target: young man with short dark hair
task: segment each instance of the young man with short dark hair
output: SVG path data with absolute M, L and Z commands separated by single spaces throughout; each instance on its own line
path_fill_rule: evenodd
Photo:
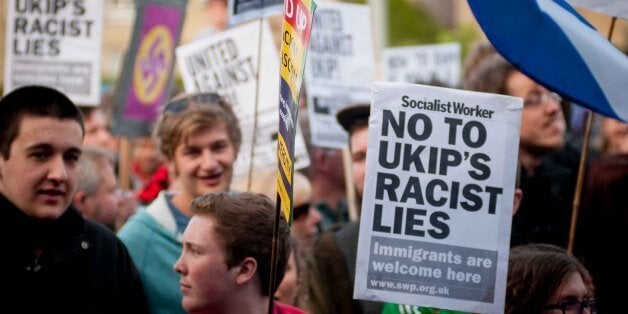
M 0 219 L 3 225 L 0 229 L 0 237 L 6 240 L 4 248 L 6 256 L 0 260 L 0 269 L 4 270 L 3 283 L 7 288 L 4 293 L 4 307 L 27 313 L 46 312 L 72 313 L 85 312 L 111 313 L 120 312 L 144 313 L 147 309 L 139 276 L 125 247 L 116 237 L 114 233 L 105 227 L 83 219 L 76 209 L 70 205 L 77 183 L 77 165 L 82 151 L 81 146 L 84 134 L 83 119 L 79 110 L 72 101 L 59 91 L 44 86 L 27 86 L 15 90 L 5 96 L 0 102 Z

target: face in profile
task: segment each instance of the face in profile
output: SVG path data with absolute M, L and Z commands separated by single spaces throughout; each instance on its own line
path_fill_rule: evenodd
M 116 151 L 116 144 L 113 137 L 109 131 L 104 113 L 100 110 L 93 110 L 89 116 L 85 116 L 84 122 L 85 128 L 85 135 L 83 143 L 86 146 L 100 147 L 110 149 Z
M 175 271 L 181 275 L 180 286 L 183 295 L 182 306 L 188 312 L 194 312 L 205 311 L 209 312 L 219 310 L 218 305 L 232 295 L 237 288 L 236 282 L 237 272 L 236 267 L 228 268 L 226 261 L 226 254 L 224 246 L 219 240 L 221 236 L 215 233 L 215 221 L 211 217 L 203 216 L 194 216 L 191 220 L 183 235 L 183 252 L 174 266 Z
M 223 122 L 210 128 L 204 128 L 192 133 L 175 148 L 173 160 L 170 165 L 174 168 L 174 172 L 181 187 L 180 191 L 182 197 L 191 200 L 195 198 L 212 192 L 227 191 L 231 183 L 233 172 L 233 165 L 237 154 L 236 149 L 228 134 L 227 127 Z
M 368 127 L 365 127 L 354 130 L 350 137 L 350 145 L 353 169 L 353 179 L 360 202 L 363 195 L 366 165 L 366 158 L 368 139 Z
M 133 158 L 139 170 L 143 174 L 152 174 L 163 164 L 164 160 L 162 156 L 157 147 L 157 145 L 153 139 L 149 137 L 140 137 L 135 140 L 133 151 Z
M 274 295 L 275 300 L 281 303 L 292 305 L 296 304 L 297 295 L 299 286 L 297 262 L 296 260 L 295 251 L 293 250 L 290 255 L 286 268 L 284 276 Z
M 604 153 L 609 154 L 628 154 L 628 124 L 611 118 L 602 118 L 601 128 L 602 134 L 604 138 L 605 144 L 605 149 Z
M 83 212 L 84 217 L 103 224 L 114 230 L 116 226 L 116 220 L 118 216 L 119 206 L 121 199 L 117 191 L 117 186 L 115 174 L 112 166 L 107 163 L 100 163 L 98 166 L 98 172 L 100 179 L 100 183 L 95 192 L 91 195 L 87 195 L 84 206 L 86 205 Z
M 534 154 L 543 154 L 560 149 L 564 146 L 565 138 L 566 124 L 558 98 L 542 86 L 538 84 L 520 72 L 515 71 L 507 77 L 506 88 L 509 95 L 524 98 L 524 104 L 521 124 L 520 137 L 520 146 L 522 150 Z
M 69 205 L 76 188 L 78 160 L 81 154 L 81 147 L 83 134 L 80 124 L 76 121 L 71 119 L 61 120 L 49 117 L 24 116 L 19 127 L 19 133 L 11 145 L 8 159 L 0 158 L 0 189 L 3 195 L 30 217 L 38 219 L 53 220 L 58 218 L 65 212 Z
M 320 232 L 319 224 L 321 220 L 321 215 L 316 208 L 307 203 L 300 206 L 308 206 L 307 212 L 300 215 L 297 219 L 293 218 L 291 231 L 295 237 L 298 241 L 300 247 L 304 249 L 313 245 L 317 237 Z M 299 208 L 299 204 L 294 206 L 295 209 Z

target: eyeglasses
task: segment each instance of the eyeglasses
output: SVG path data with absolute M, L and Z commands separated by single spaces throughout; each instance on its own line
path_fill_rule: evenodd
M 537 106 L 546 102 L 550 100 L 550 99 L 560 103 L 561 98 L 558 94 L 549 91 L 545 89 L 536 89 L 529 93 L 524 100 L 524 106 Z
M 566 301 L 559 304 L 548 305 L 543 308 L 543 310 L 549 310 L 558 309 L 562 310 L 562 314 L 582 314 L 584 309 L 588 309 L 591 314 L 597 314 L 597 305 L 595 299 L 587 299 L 580 301 L 574 300 L 570 301 Z
M 215 93 L 203 93 L 199 94 L 196 94 L 181 98 L 170 102 L 166 104 L 163 111 L 164 113 L 176 115 L 186 111 L 188 107 L 192 104 L 205 105 L 219 105 L 223 107 L 227 106 L 224 99 L 219 95 Z
M 309 212 L 311 204 L 310 203 L 306 203 L 301 205 L 293 207 L 293 220 L 297 220 L 301 217 L 306 216 Z

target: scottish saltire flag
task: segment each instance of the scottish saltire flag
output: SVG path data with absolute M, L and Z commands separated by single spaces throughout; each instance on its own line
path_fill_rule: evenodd
M 497 50 L 518 69 L 538 82 L 560 94 L 566 98 L 601 114 L 628 122 L 628 57 L 621 52 L 605 39 L 570 6 L 562 0 L 468 0 L 469 4 L 477 20 L 488 38 Z

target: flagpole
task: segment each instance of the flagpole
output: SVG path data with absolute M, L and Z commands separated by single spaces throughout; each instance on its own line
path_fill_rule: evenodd
M 587 152 L 589 145 L 590 133 L 595 115 L 594 111 L 588 110 L 587 113 L 587 121 L 585 129 L 584 139 L 581 154 L 578 171 L 575 192 L 572 207 L 572 211 L 567 251 L 571 254 L 573 254 L 574 243 L 580 205 L 582 188 L 586 164 Z M 611 43 L 611 40 L 617 18 L 616 17 L 612 17 L 611 24 L 607 38 Z

